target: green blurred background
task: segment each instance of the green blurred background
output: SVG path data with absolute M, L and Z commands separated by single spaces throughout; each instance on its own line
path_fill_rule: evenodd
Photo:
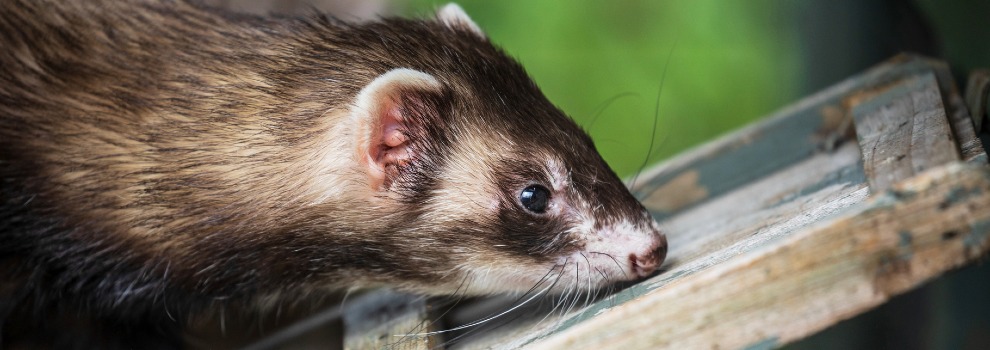
M 640 167 L 648 153 L 654 118 L 658 123 L 653 160 L 659 160 L 754 120 L 799 97 L 800 61 L 795 32 L 786 29 L 793 21 L 788 15 L 795 7 L 786 1 L 755 1 L 462 1 L 458 2 L 495 42 L 520 61 L 551 100 L 590 132 L 603 155 L 620 175 L 629 175 Z M 410 15 L 426 15 L 444 2 L 414 0 L 401 10 Z M 663 89 L 658 109 L 656 98 L 661 85 Z
M 652 122 L 657 118 L 658 126 L 651 161 L 662 160 L 769 114 L 779 108 L 905 50 L 946 57 L 961 72 L 990 61 L 986 20 L 990 20 L 990 1 L 910 1 L 888 0 L 790 1 L 779 0 L 611 1 L 463 1 L 459 3 L 493 41 L 521 62 L 550 99 L 589 131 L 604 157 L 619 174 L 627 177 L 638 170 L 649 152 Z M 428 16 L 446 0 L 394 1 L 393 11 L 406 16 Z M 657 109 L 657 93 L 663 87 Z

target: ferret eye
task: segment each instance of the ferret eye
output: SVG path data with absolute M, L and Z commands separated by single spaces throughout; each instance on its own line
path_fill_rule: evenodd
M 543 213 L 546 211 L 550 195 L 549 189 L 539 185 L 530 185 L 521 191 L 519 198 L 521 204 L 528 210 L 535 213 Z

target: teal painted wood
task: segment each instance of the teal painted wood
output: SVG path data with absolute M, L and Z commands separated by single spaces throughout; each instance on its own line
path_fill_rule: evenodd
M 772 173 L 792 165 L 816 153 L 827 152 L 835 148 L 834 143 L 849 141 L 846 119 L 851 117 L 850 108 L 891 85 L 903 80 L 926 74 L 934 74 L 941 94 L 947 102 L 947 114 L 964 127 L 954 127 L 953 132 L 958 135 L 964 159 L 986 162 L 986 156 L 973 131 L 971 122 L 948 69 L 943 63 L 911 55 L 902 55 L 788 107 L 762 121 L 687 152 L 681 156 L 646 171 L 634 185 L 633 193 L 644 201 L 657 219 L 661 220 Z M 668 204 L 662 197 L 676 197 L 671 193 L 682 189 L 665 187 L 668 183 L 682 178 L 689 174 L 696 180 L 689 183 L 702 194 Z M 662 205 L 650 206 L 651 199 L 659 197 Z

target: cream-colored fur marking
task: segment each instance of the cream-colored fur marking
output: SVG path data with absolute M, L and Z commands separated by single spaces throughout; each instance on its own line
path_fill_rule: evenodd
M 442 23 L 451 28 L 460 29 L 465 29 L 469 30 L 481 38 L 485 38 L 485 35 L 480 28 L 466 13 L 460 6 L 455 3 L 448 3 L 437 12 L 437 19 Z

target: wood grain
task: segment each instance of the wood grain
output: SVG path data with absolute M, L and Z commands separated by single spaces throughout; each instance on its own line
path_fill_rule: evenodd
M 931 168 L 958 160 L 959 155 L 937 84 L 934 72 L 908 78 L 887 86 L 867 99 L 860 100 L 852 109 L 856 132 L 863 155 L 864 168 L 870 182 L 870 187 L 876 192 L 884 191 L 894 183 Z

